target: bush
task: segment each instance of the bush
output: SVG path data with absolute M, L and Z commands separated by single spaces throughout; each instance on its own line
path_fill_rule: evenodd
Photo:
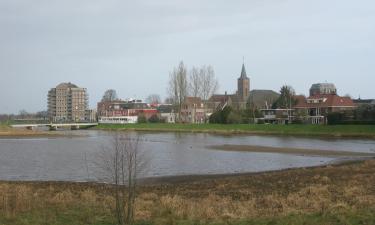
M 265 121 L 262 119 L 258 119 L 257 122 L 257 124 L 265 124 Z
M 340 112 L 332 112 L 334 113 L 329 113 L 327 117 L 328 123 L 329 125 L 333 125 L 338 124 L 343 121 L 344 117 L 344 114 Z
M 222 112 L 218 111 L 210 115 L 209 119 L 209 123 L 222 123 L 221 118 L 221 113 Z
M 138 123 L 147 123 L 147 119 L 146 119 L 145 115 L 141 114 L 139 115 L 138 116 Z
M 228 116 L 227 119 L 226 123 L 227 122 L 229 124 L 240 124 L 242 122 L 242 118 L 240 114 L 239 116 L 239 114 L 232 111 L 231 111 Z
M 293 119 L 292 124 L 305 124 L 305 122 L 300 118 L 298 118 L 294 120 Z
M 330 125 L 375 125 L 375 120 L 370 117 L 366 117 L 370 119 L 362 119 L 365 117 L 358 117 L 358 115 L 354 114 L 354 120 L 350 113 L 353 113 L 351 112 L 335 112 L 333 113 L 328 114 L 327 118 L 329 126 Z
M 216 112 L 211 115 L 209 119 L 209 122 L 212 123 L 227 124 L 228 122 L 228 117 L 232 111 L 232 108 L 228 106 L 226 106 L 223 110 L 219 111 Z
M 345 121 L 340 121 L 334 125 L 375 125 L 375 120 L 370 121 L 356 120 L 343 120 Z
M 355 110 L 354 111 L 354 118 L 355 120 L 364 121 L 374 121 L 375 119 L 375 105 L 370 105 L 371 104 L 367 105 L 363 105 L 359 107 Z
M 153 123 L 159 123 L 161 121 L 157 115 L 155 114 L 156 115 L 152 115 L 148 120 L 148 122 Z

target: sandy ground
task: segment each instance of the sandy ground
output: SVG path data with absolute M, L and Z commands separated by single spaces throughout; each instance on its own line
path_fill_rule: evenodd
M 350 151 L 329 150 L 305 149 L 299 148 L 293 148 L 271 147 L 264 146 L 248 145 L 217 145 L 215 146 L 209 146 L 209 148 L 213 150 L 234 151 L 256 152 L 263 153 L 271 153 L 288 154 L 308 156 L 316 156 L 337 157 L 375 157 L 375 153 L 349 152 Z
M 82 136 L 80 135 L 67 135 L 60 132 L 54 131 L 47 131 L 35 130 L 19 129 L 4 127 L 0 127 L 0 138 L 29 138 L 36 137 L 34 138 L 45 137 L 69 137 Z

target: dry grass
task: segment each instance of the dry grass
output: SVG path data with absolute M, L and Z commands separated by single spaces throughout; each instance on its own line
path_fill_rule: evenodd
M 351 211 L 375 207 L 375 160 L 369 160 L 361 163 L 306 169 L 296 169 L 284 171 L 210 179 L 195 179 L 184 182 L 159 183 L 140 187 L 138 197 L 136 201 L 136 219 L 143 220 L 157 221 L 161 218 L 168 218 L 172 220 L 225 221 L 247 218 L 285 216 L 293 213 L 297 214 Z M 60 212 L 74 208 L 85 209 L 87 214 L 81 220 L 93 221 L 92 215 L 111 215 L 114 204 L 114 199 L 111 195 L 111 189 L 110 185 L 77 183 L 9 182 L 1 182 L 0 187 L 0 215 L 5 218 L 14 218 L 24 213 L 36 211 L 40 212 L 48 208 L 53 208 Z M 51 212 L 47 210 L 46 217 L 53 218 Z
M 35 137 L 46 136 L 56 136 L 56 135 L 50 132 L 40 131 L 31 130 L 23 129 L 17 129 L 6 126 L 0 126 L 0 137 L 30 137 L 37 136 Z

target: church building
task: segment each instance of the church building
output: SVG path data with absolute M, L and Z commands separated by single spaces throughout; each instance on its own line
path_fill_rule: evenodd
M 238 79 L 238 82 L 237 95 L 240 101 L 246 102 L 248 100 L 250 91 L 250 80 L 247 76 L 245 66 L 243 63 L 242 68 L 241 75 Z
M 250 90 L 250 80 L 246 73 L 245 65 L 243 63 L 240 76 L 237 80 L 237 90 L 235 94 L 228 95 L 227 93 L 223 94 L 218 94 L 214 95 L 209 99 L 208 103 L 214 111 L 217 110 L 222 109 L 226 106 L 230 106 L 235 109 L 245 109 L 246 107 L 247 102 L 249 98 Z

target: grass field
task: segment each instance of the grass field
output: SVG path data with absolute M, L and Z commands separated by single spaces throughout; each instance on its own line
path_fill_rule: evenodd
M 113 125 L 101 124 L 95 128 L 97 129 L 112 130 L 126 130 L 149 131 L 166 131 L 189 132 L 205 132 L 231 134 L 265 134 L 288 135 L 324 136 L 351 137 L 364 137 L 375 138 L 375 125 L 337 125 L 333 126 L 321 125 L 280 125 L 248 124 L 230 124 L 226 125 L 222 124 L 159 124 L 147 123 L 145 124 L 139 124 Z
M 364 162 L 359 162 L 313 168 L 292 169 L 283 171 L 254 174 L 229 176 L 170 178 L 152 182 L 139 187 L 138 196 L 136 200 L 136 224 L 151 225 L 230 225 L 282 225 L 286 224 L 295 225 L 305 224 L 340 225 L 354 225 L 375 224 L 375 160 L 369 160 Z M 91 224 L 96 225 L 115 224 L 115 220 L 113 215 L 114 203 L 111 186 L 103 184 L 84 183 L 48 182 L 0 182 L 0 225 L 20 225 L 45 224 L 52 225 Z

